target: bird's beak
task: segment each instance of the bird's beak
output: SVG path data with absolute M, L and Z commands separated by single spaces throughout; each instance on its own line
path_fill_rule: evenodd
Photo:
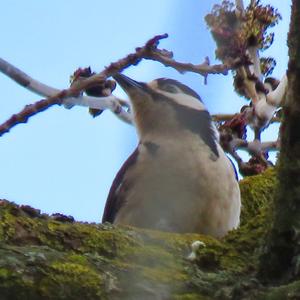
M 132 92 L 136 92 L 140 93 L 144 91 L 145 91 L 146 84 L 141 82 L 136 81 L 122 74 L 119 73 L 113 76 L 113 77 L 122 88 L 127 94 L 131 94 Z

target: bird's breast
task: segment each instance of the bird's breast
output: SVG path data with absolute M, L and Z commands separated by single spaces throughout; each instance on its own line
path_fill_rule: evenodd
M 116 223 L 122 223 L 141 227 L 180 232 L 196 232 L 209 233 L 216 236 L 223 235 L 224 231 L 237 226 L 239 213 L 239 193 L 238 186 L 234 178 L 231 165 L 220 148 L 222 156 L 216 158 L 206 145 L 200 141 L 184 139 L 180 141 L 173 139 L 153 142 L 145 141 L 139 146 L 139 153 L 136 163 L 127 174 L 127 182 L 130 187 L 127 191 L 126 201 L 116 217 Z

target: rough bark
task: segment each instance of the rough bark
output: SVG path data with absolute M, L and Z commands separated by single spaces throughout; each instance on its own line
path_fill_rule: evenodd
M 50 217 L 26 206 L 19 206 L 4 200 L 0 201 L 0 299 L 32 299 L 107 299 L 111 300 L 120 299 L 190 299 L 285 299 L 284 294 L 300 295 L 300 281 L 287 286 L 264 286 L 256 277 L 259 264 L 259 254 L 264 243 L 272 209 L 273 194 L 276 178 L 272 169 L 263 174 L 243 180 L 241 186 L 243 206 L 241 226 L 222 240 L 216 240 L 207 236 L 192 234 L 176 234 L 125 227 L 115 227 L 108 224 L 88 224 L 75 222 L 71 219 L 62 216 Z M 186 259 L 190 252 L 190 244 L 196 240 L 201 240 L 207 246 L 198 250 L 196 260 L 190 261 Z
M 269 237 L 265 252 L 261 259 L 261 274 L 264 278 L 289 281 L 299 276 L 300 268 L 300 167 L 300 0 L 293 0 L 292 7 L 292 13 L 289 37 L 288 36 L 289 54 L 288 80 L 289 84 L 284 111 L 285 118 L 282 124 L 281 135 L 281 140 L 282 144 L 279 163 L 278 177 L 279 185 L 277 189 L 275 200 L 274 221 Z

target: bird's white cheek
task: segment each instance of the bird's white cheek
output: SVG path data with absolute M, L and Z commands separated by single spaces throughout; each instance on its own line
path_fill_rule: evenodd
M 200 100 L 195 98 L 195 97 L 182 93 L 173 94 L 166 92 L 160 91 L 160 93 L 166 96 L 171 99 L 178 104 L 191 108 L 198 110 L 206 110 L 205 106 L 204 105 Z

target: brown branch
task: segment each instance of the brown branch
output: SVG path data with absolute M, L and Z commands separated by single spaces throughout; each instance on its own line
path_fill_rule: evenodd
M 215 122 L 221 122 L 233 120 L 231 119 L 236 115 L 234 114 L 216 114 L 212 115 L 212 120 Z
M 237 114 L 216 114 L 212 115 L 212 120 L 215 122 L 223 122 L 232 120 L 232 118 Z M 282 121 L 282 118 L 275 116 L 270 120 L 270 123 L 278 123 Z
M 180 73 L 184 73 L 188 71 L 191 72 L 197 73 L 201 75 L 206 77 L 209 74 L 219 74 L 228 75 L 228 70 L 232 69 L 230 67 L 224 64 L 210 65 L 208 57 L 206 58 L 205 59 L 204 63 L 196 65 L 189 63 L 183 63 L 176 61 L 170 57 L 169 57 L 162 52 L 159 52 L 162 50 L 157 50 L 159 51 L 152 51 L 144 58 L 156 61 L 157 61 L 161 63 L 165 66 L 167 67 L 171 67 L 175 69 Z
M 248 142 L 245 140 L 237 138 L 234 138 L 227 146 L 224 150 L 232 156 L 237 163 L 240 173 L 244 176 L 248 176 L 252 175 L 259 174 L 268 168 L 271 164 L 266 158 L 266 154 L 270 151 L 278 151 L 280 146 L 278 141 L 263 142 L 256 140 L 252 142 Z M 244 162 L 240 156 L 237 152 L 238 150 L 242 150 L 247 152 L 251 155 L 251 159 L 247 162 Z
M 242 12 L 244 11 L 244 5 L 243 0 L 235 0 L 236 8 Z
M 74 84 L 71 89 L 66 91 L 72 93 L 77 93 L 98 83 L 101 83 L 109 77 L 117 73 L 121 72 L 129 66 L 137 65 L 142 59 L 157 61 L 166 66 L 172 67 L 181 73 L 188 71 L 196 73 L 205 76 L 209 74 L 221 74 L 226 75 L 229 69 L 234 68 L 239 63 L 239 59 L 233 62 L 229 65 L 220 64 L 216 65 L 210 65 L 207 58 L 203 64 L 195 65 L 188 63 L 184 63 L 178 62 L 173 59 L 173 53 L 167 50 L 157 48 L 160 40 L 168 37 L 167 33 L 162 35 L 158 35 L 149 40 L 143 47 L 137 47 L 135 53 L 130 54 L 116 62 L 112 63 L 101 72 L 79 82 Z
M 253 140 L 255 141 L 249 142 L 248 141 L 246 145 L 237 146 L 236 148 L 238 149 L 247 151 L 249 153 L 254 156 L 260 157 L 262 152 L 271 151 L 275 151 L 279 150 L 279 146 L 277 141 L 263 142 L 262 142 L 258 140 Z
M 218 127 L 220 135 L 220 143 L 224 151 L 230 154 L 237 163 L 241 174 L 247 176 L 261 173 L 272 164 L 267 159 L 267 153 L 270 151 L 278 151 L 280 146 L 280 141 L 263 142 L 259 139 L 255 139 L 251 142 L 246 140 L 247 127 L 247 118 L 245 118 L 245 111 L 241 112 L 243 113 L 231 115 L 215 115 L 213 119 L 218 121 Z M 239 149 L 247 152 L 251 155 L 251 159 L 245 163 L 237 152 Z
M 129 66 L 136 65 L 143 59 L 148 59 L 160 62 L 161 63 L 166 66 L 172 67 L 182 73 L 186 71 L 194 72 L 206 76 L 209 74 L 227 74 L 228 70 L 238 63 L 238 61 L 233 62 L 231 66 L 225 65 L 214 65 L 210 66 L 207 58 L 203 64 L 195 65 L 188 63 L 181 63 L 174 60 L 172 52 L 162 49 L 158 49 L 157 47 L 161 39 L 168 38 L 167 33 L 162 35 L 158 35 L 149 40 L 143 47 L 136 48 L 135 53 L 130 54 L 116 62 L 112 63 L 101 72 L 85 79 L 73 83 L 71 87 L 60 92 L 44 100 L 39 101 L 26 107 L 19 113 L 14 115 L 8 120 L 4 124 L 0 125 L 0 136 L 9 131 L 14 126 L 18 124 L 27 122 L 30 117 L 40 112 L 45 110 L 53 105 L 61 105 L 64 99 L 78 96 L 85 90 L 93 86 L 102 85 L 107 78 L 117 73 L 121 72 Z M 24 82 L 14 75 L 15 80 L 24 86 L 30 85 L 28 81 Z
M 63 90 L 61 93 L 61 97 L 56 96 L 54 99 L 50 98 L 41 100 L 34 103 L 35 104 L 26 105 L 23 110 L 22 110 L 17 114 L 12 115 L 7 121 L 0 125 L 0 136 L 1 136 L 6 133 L 9 132 L 10 129 L 18 124 L 22 123 L 26 123 L 30 117 L 49 108 L 51 106 L 57 104 L 57 105 L 61 105 L 63 97 Z

